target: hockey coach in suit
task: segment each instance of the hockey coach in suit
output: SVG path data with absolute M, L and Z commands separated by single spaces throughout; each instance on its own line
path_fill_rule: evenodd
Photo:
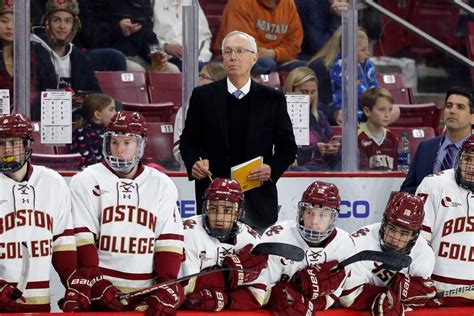
M 243 222 L 260 231 L 274 223 L 278 217 L 278 204 L 276 183 L 282 174 L 295 159 L 297 149 L 290 119 L 287 111 L 285 97 L 281 92 L 259 84 L 251 80 L 250 71 L 257 58 L 257 46 L 254 38 L 244 32 L 234 31 L 225 36 L 222 46 L 222 55 L 227 78 L 210 84 L 195 88 L 192 94 L 183 132 L 180 139 L 180 149 L 190 180 L 195 180 L 196 203 L 198 215 L 202 210 L 202 197 L 212 177 L 229 178 L 231 167 L 259 156 L 263 156 L 263 166 L 253 171 L 248 179 L 263 180 L 263 186 L 245 192 Z

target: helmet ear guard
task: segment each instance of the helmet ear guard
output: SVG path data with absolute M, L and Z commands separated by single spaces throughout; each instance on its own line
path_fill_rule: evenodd
M 338 216 L 340 203 L 341 200 L 339 194 L 338 188 L 333 184 L 320 181 L 315 181 L 303 192 L 301 200 L 298 204 L 297 218 L 296 221 L 298 230 L 303 239 L 304 239 L 308 242 L 315 243 L 319 243 L 330 236 L 335 227 L 335 224 Z M 323 232 L 311 229 L 306 227 L 304 221 L 304 214 L 307 209 L 315 209 L 315 208 L 322 212 L 331 210 L 331 216 L 328 228 Z
M 410 252 L 418 237 L 421 229 L 425 213 L 424 212 L 424 204 L 421 198 L 405 192 L 397 192 L 391 199 L 387 205 L 383 217 L 379 233 L 380 237 L 380 242 L 382 250 L 387 251 L 395 251 L 406 254 Z M 405 230 L 412 231 L 413 233 L 411 239 L 403 249 L 396 249 L 386 243 L 384 239 L 386 230 L 389 224 Z
M 206 190 L 204 195 L 203 212 L 203 219 L 202 223 L 204 228 L 209 235 L 221 240 L 232 238 L 237 234 L 240 229 L 240 225 L 238 221 L 243 216 L 242 204 L 244 196 L 239 183 L 234 179 L 215 178 Z M 215 223 L 211 223 L 211 214 L 219 211 L 219 207 L 224 207 L 224 205 L 229 205 L 229 202 L 233 203 L 234 209 L 236 211 L 231 214 L 224 213 L 222 222 L 227 223 L 231 223 L 230 227 L 218 228 L 213 227 Z

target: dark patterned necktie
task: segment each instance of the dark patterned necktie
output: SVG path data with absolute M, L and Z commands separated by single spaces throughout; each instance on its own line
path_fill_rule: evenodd
M 455 144 L 451 143 L 446 148 L 446 154 L 442 162 L 441 167 L 441 171 L 453 168 L 454 159 L 456 158 L 457 150 Z

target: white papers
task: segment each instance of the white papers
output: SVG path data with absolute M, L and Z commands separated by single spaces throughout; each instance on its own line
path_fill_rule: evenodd
M 10 99 L 9 90 L 7 89 L 0 89 L 0 114 L 5 115 L 6 115 L 10 114 Z
M 295 94 L 286 94 L 287 110 L 291 120 L 296 143 L 299 146 L 305 145 L 309 145 L 309 133 L 310 97 L 309 95 Z
M 70 144 L 72 140 L 72 97 L 71 92 L 65 91 L 43 91 L 41 94 L 41 143 L 46 144 Z

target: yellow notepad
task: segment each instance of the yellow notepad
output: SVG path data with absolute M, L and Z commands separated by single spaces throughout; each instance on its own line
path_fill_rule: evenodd
M 241 186 L 243 192 L 244 192 L 262 185 L 262 181 L 256 180 L 249 180 L 248 177 L 251 171 L 259 168 L 263 166 L 263 158 L 264 157 L 260 156 L 255 158 L 235 166 L 231 167 L 231 178 L 237 180 Z

